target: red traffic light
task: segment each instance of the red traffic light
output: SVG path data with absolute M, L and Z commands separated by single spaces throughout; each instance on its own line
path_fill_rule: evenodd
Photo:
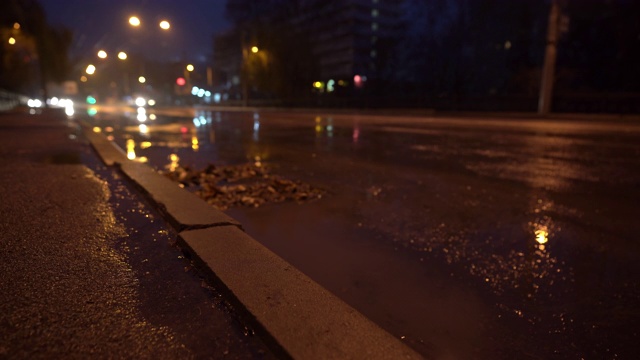
M 181 77 L 180 77 L 176 79 L 176 84 L 179 86 L 183 86 L 187 83 L 186 82 L 185 78 Z

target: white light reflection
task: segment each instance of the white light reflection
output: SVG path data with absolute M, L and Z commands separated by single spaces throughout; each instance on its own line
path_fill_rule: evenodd
M 73 116 L 75 112 L 74 108 L 73 103 L 72 103 L 65 105 L 65 114 L 68 116 Z
M 253 115 L 254 120 L 253 127 L 253 139 L 254 141 L 258 141 L 259 139 L 260 121 L 260 117 L 258 113 L 256 111 Z

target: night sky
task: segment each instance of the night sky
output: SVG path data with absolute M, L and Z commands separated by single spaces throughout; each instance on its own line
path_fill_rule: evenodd
M 152 59 L 163 60 L 185 60 L 201 61 L 211 54 L 212 34 L 228 29 L 229 23 L 225 20 L 224 11 L 226 0 L 90 0 L 40 0 L 47 14 L 48 21 L 55 25 L 64 25 L 74 31 L 74 41 L 70 55 L 83 57 L 90 56 L 100 48 L 113 52 L 122 50 L 132 53 L 140 53 Z M 136 30 L 128 24 L 129 16 L 136 14 L 144 24 Z M 167 19 L 171 24 L 170 32 L 163 32 L 158 26 L 160 19 Z

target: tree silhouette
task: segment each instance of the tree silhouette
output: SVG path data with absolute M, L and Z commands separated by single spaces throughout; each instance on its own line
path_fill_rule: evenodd
M 18 76 L 12 77 L 11 81 L 2 85 L 17 91 L 26 89 L 35 79 L 39 79 L 39 84 L 44 98 L 48 97 L 46 84 L 50 81 L 58 83 L 64 81 L 70 70 L 70 66 L 68 58 L 68 50 L 71 44 L 73 36 L 71 31 L 63 27 L 53 27 L 47 23 L 45 13 L 40 3 L 34 0 L 3 0 L 0 4 L 0 27 L 6 29 L 12 28 L 16 22 L 20 25 L 20 32 L 24 40 L 31 43 L 31 45 L 20 49 L 25 52 L 23 56 L 13 57 L 11 61 L 3 61 L 0 71 L 1 75 L 9 74 L 18 69 Z M 38 76 L 33 74 L 33 68 L 30 64 L 32 60 L 36 62 L 39 72 Z M 7 57 L 8 50 L 4 50 L 3 58 Z

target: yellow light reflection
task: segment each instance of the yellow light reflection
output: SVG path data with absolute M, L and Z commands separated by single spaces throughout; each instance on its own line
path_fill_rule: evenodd
M 144 141 L 140 143 L 140 147 L 141 149 L 145 149 L 151 147 L 152 145 L 153 144 L 149 141 Z
M 170 172 L 171 170 L 172 172 L 176 170 L 178 166 L 179 159 L 178 155 L 174 153 L 169 156 L 170 163 L 168 167 Z
M 133 139 L 128 139 L 126 143 L 127 158 L 131 160 L 133 160 L 136 158 L 135 149 L 135 143 Z
M 535 230 L 536 241 L 540 244 L 544 244 L 548 242 L 548 233 L 546 227 L 545 227 Z
M 199 143 L 197 138 L 194 134 L 194 136 L 192 136 L 192 148 L 195 152 L 196 151 L 199 149 Z
M 96 126 L 96 127 L 93 128 L 93 132 L 98 133 L 99 133 L 103 130 L 101 128 Z

